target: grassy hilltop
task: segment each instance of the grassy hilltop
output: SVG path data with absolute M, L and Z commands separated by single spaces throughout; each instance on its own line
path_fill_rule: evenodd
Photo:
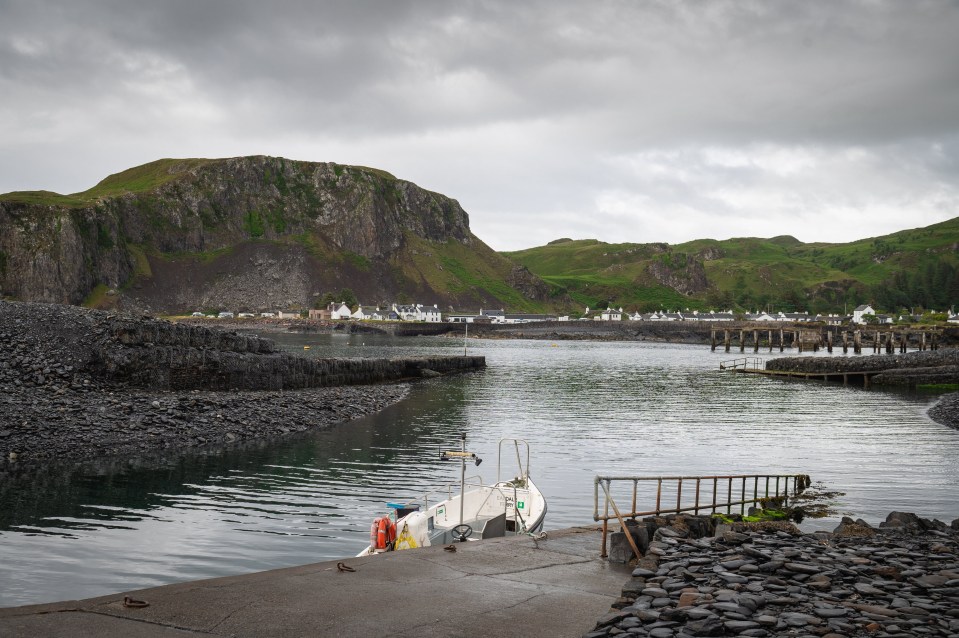
M 890 311 L 913 307 L 944 309 L 959 301 L 959 217 L 939 224 L 848 243 L 803 243 L 790 236 L 720 240 L 702 239 L 679 244 L 609 244 L 594 240 L 559 239 L 545 246 L 504 253 L 552 285 L 552 294 L 566 294 L 582 306 L 610 305 L 650 310 L 662 307 L 701 309 L 735 307 L 749 309 L 770 307 L 778 311 L 839 311 L 868 301 Z
M 86 192 L 64 195 L 41 190 L 0 195 L 0 295 L 26 300 L 125 306 L 158 312 L 222 309 L 251 310 L 309 307 L 325 294 L 350 289 L 363 304 L 414 301 L 459 309 L 501 307 L 517 312 L 576 312 L 609 304 L 633 310 L 734 308 L 785 311 L 836 312 L 866 302 L 889 313 L 915 307 L 945 309 L 959 301 L 959 218 L 935 225 L 849 243 L 803 243 L 788 235 L 771 238 L 702 239 L 675 245 L 561 239 L 544 246 L 508 253 L 495 253 L 470 231 L 467 213 L 452 199 L 372 168 L 259 156 L 223 159 L 163 159 L 111 175 Z

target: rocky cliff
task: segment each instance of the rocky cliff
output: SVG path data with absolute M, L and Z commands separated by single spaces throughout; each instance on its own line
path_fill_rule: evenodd
M 546 286 L 531 286 L 529 280 L 505 291 L 482 282 L 506 282 L 513 266 L 470 233 L 468 215 L 456 201 L 375 169 L 259 156 L 216 160 L 161 160 L 108 177 L 91 190 L 66 197 L 48 192 L 11 193 L 0 197 L 0 292 L 18 299 L 77 304 L 110 290 L 113 305 L 162 312 L 223 308 L 258 310 L 289 306 L 308 307 L 316 296 L 350 287 L 365 304 L 403 297 L 445 305 L 534 303 L 523 294 L 534 292 L 545 298 Z

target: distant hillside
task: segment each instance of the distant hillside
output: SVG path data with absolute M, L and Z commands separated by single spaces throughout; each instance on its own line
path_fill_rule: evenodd
M 546 308 L 548 285 L 492 250 L 470 232 L 467 214 L 456 201 L 376 169 L 257 156 L 226 159 L 163 159 L 110 176 L 91 189 L 71 196 L 41 191 L 0 194 L 0 293 L 21 300 L 122 307 L 168 313 L 199 310 L 256 310 L 309 307 L 325 294 L 350 289 L 362 303 L 375 304 L 387 301 L 414 301 L 448 307 L 506 307 L 537 312 Z
M 631 309 L 686 308 L 699 309 L 736 307 L 743 310 L 770 307 L 776 310 L 829 312 L 868 302 L 888 311 L 914 307 L 943 309 L 959 302 L 959 217 L 936 225 L 843 244 L 821 243 L 805 244 L 788 235 L 768 239 L 740 238 L 721 241 L 704 239 L 671 246 L 667 244 L 608 244 L 594 240 L 556 240 L 548 245 L 505 254 L 551 284 L 553 295 L 567 294 L 581 306 L 623 306 Z

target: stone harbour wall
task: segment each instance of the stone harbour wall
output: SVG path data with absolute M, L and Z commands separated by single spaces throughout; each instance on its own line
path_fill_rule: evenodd
M 950 525 L 895 511 L 877 529 L 863 521 L 845 518 L 835 531 L 804 534 L 789 523 L 718 525 L 715 535 L 699 537 L 693 517 L 676 517 L 653 533 L 645 556 L 638 562 L 618 601 L 585 637 L 630 636 L 661 638 L 703 636 L 795 637 L 926 636 L 953 637 L 959 635 L 959 518 Z
M 64 305 L 0 302 L 0 497 L 15 476 L 29 482 L 32 470 L 52 463 L 178 455 L 189 449 L 217 448 L 329 427 L 382 410 L 406 396 L 410 385 L 399 381 L 483 368 L 484 357 L 439 357 L 395 359 L 308 359 L 277 351 L 271 340 L 199 326 L 184 326 L 150 318 L 126 317 Z
M 135 386 L 166 390 L 283 390 L 377 383 L 485 368 L 485 356 L 461 356 L 393 359 L 329 359 L 309 358 L 278 352 L 273 341 L 250 334 L 241 334 L 190 324 L 176 324 L 160 320 L 108 317 L 103 334 L 95 346 L 97 356 L 93 367 L 108 380 Z
M 783 357 L 766 361 L 766 370 L 817 373 L 881 371 L 897 369 L 928 368 L 959 365 L 959 349 L 954 348 L 890 355 L 880 355 L 833 357 Z

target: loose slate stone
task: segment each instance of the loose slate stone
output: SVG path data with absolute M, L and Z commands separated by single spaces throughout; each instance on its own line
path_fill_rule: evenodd
M 725 621 L 724 626 L 728 629 L 736 633 L 740 633 L 749 629 L 759 628 L 759 624 L 757 622 L 745 620 L 733 620 L 731 621 Z
M 644 571 L 642 592 L 651 596 L 636 595 L 637 587 L 632 581 L 623 587 L 624 599 L 635 599 L 632 618 L 607 627 L 609 635 L 670 636 L 778 636 L 847 638 L 853 636 L 959 636 L 959 523 L 954 530 L 885 528 L 869 539 L 836 537 L 821 533 L 800 536 L 784 532 L 728 531 L 720 538 L 689 539 L 678 545 L 662 545 L 663 555 L 653 576 Z M 656 606 L 655 610 L 639 611 L 643 606 Z M 674 538 L 667 534 L 658 535 L 665 540 Z

